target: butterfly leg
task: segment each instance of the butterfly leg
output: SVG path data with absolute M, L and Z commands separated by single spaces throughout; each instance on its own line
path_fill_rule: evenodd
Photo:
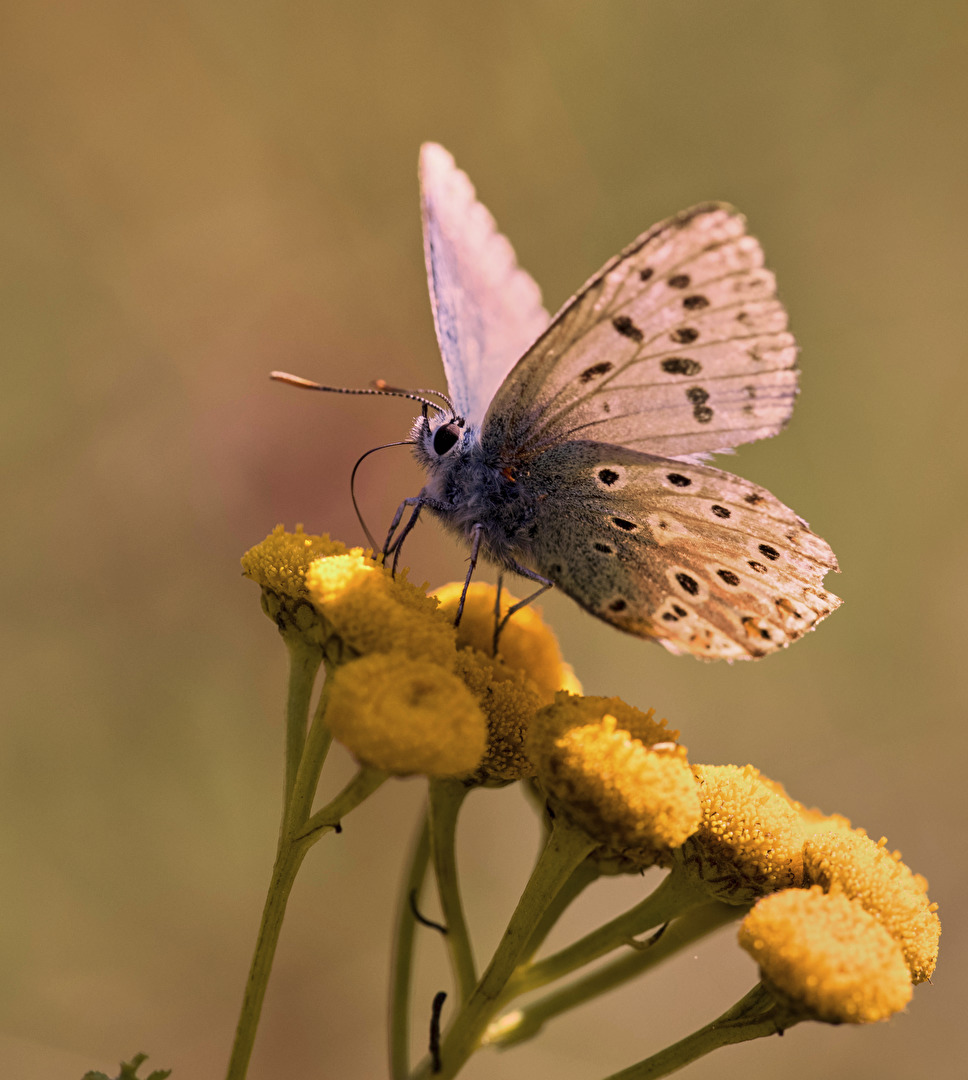
M 503 572 L 499 572 L 497 581 L 494 611 L 494 633 L 492 649 L 492 655 L 496 655 L 498 634 L 501 620 L 500 611 L 501 595 L 503 587 Z
M 483 529 L 483 525 L 479 523 L 473 526 L 473 536 L 467 574 L 464 583 L 454 621 L 455 628 L 459 625 L 462 615 L 467 593 L 472 576 L 476 567 Z
M 425 501 L 421 496 L 415 496 L 404 500 L 397 509 L 389 527 L 383 551 L 384 565 L 390 553 L 394 555 L 391 573 L 395 575 L 399 558 L 400 551 L 403 541 L 415 525 Z M 413 512 L 398 536 L 394 538 L 394 534 L 398 528 L 404 512 L 407 507 L 414 507 Z
M 493 654 L 497 654 L 498 643 L 500 634 L 510 619 L 516 612 L 529 605 L 544 593 L 554 586 L 554 582 L 519 564 L 515 563 L 510 568 L 516 573 L 523 577 L 540 584 L 540 588 L 530 595 L 510 607 L 502 619 L 496 622 L 493 643 Z

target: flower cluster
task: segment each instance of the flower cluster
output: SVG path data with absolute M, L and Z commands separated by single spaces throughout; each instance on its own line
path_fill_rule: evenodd
M 391 774 L 457 778 L 467 786 L 525 781 L 537 790 L 553 818 L 587 838 L 595 871 L 637 872 L 654 864 L 670 868 L 681 907 L 715 903 L 746 911 L 739 943 L 757 961 L 762 981 L 788 1025 L 806 1017 L 831 1022 L 866 1022 L 885 1018 L 907 1005 L 912 985 L 929 978 L 936 964 L 940 924 L 923 879 L 845 818 L 807 808 L 751 765 L 690 765 L 676 730 L 616 698 L 586 697 L 535 607 L 524 607 L 505 626 L 494 654 L 495 623 L 517 599 L 483 584 L 469 586 L 458 629 L 453 624 L 463 585 L 448 585 L 429 596 L 401 574 L 393 576 L 371 552 L 280 528 L 243 557 L 244 573 L 262 586 L 264 608 L 284 633 L 320 647 L 327 661 L 329 697 L 324 718 L 331 731 L 363 765 Z

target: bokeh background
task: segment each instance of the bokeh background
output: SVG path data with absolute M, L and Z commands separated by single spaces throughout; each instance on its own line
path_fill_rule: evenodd
M 273 852 L 280 798 L 285 653 L 237 559 L 279 521 L 360 542 L 348 492 L 349 470 L 363 450 L 405 436 L 412 415 L 407 403 L 303 395 L 266 379 L 276 366 L 337 384 L 442 385 L 423 271 L 415 174 L 418 143 L 434 138 L 453 150 L 555 309 L 594 269 L 652 222 L 709 197 L 735 202 L 763 242 L 802 345 L 802 395 L 788 431 L 724 463 L 793 504 L 839 553 L 844 608 L 791 651 L 757 664 L 704 666 L 619 634 L 555 596 L 543 606 L 588 692 L 613 693 L 671 718 L 696 761 L 753 761 L 802 800 L 852 817 L 928 877 L 944 921 L 940 968 L 902 1017 L 866 1030 L 801 1025 L 785 1037 L 725 1050 L 692 1066 L 690 1078 L 964 1076 L 966 647 L 966 229 L 968 8 L 962 3 L 497 0 L 487 4 L 104 0 L 6 5 L 0 42 L 3 519 L 3 724 L 0 730 L 0 1075 L 17 1080 L 72 1080 L 143 1050 L 180 1080 L 208 1080 L 224 1069 Z M 389 784 L 308 858 L 290 907 L 250 1077 L 292 1076 L 365 1080 L 384 1075 L 385 982 L 397 880 L 423 792 L 415 779 Z M 584 1009 L 515 1052 L 479 1055 L 468 1078 L 592 1080 L 627 1065 L 719 1014 L 754 982 L 754 967 L 727 931 L 653 977 Z M 516 790 L 472 797 L 461 837 L 470 915 L 484 952 L 496 941 L 537 849 L 533 815 Z M 360 472 L 360 501 L 377 532 L 421 477 L 403 449 L 371 458 Z M 408 543 L 413 578 L 437 584 L 463 575 L 463 552 L 429 522 Z M 568 934 L 627 907 L 645 886 L 635 879 L 596 886 L 570 918 Z M 428 932 L 419 988 L 427 1003 L 446 976 Z M 335 789 L 352 767 L 338 754 L 325 783 Z

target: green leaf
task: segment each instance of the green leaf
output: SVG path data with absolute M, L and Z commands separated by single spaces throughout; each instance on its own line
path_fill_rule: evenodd
M 146 1078 L 137 1077 L 137 1071 L 149 1055 L 138 1053 L 128 1062 L 121 1062 L 120 1067 L 120 1072 L 114 1080 L 166 1080 L 171 1074 L 171 1070 L 156 1070 L 150 1073 Z M 90 1071 L 84 1074 L 82 1080 L 113 1080 L 103 1073 L 98 1071 Z

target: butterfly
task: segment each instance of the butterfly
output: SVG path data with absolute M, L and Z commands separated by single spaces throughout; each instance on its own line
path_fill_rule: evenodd
M 415 455 L 428 474 L 422 492 L 402 504 L 391 525 L 386 552 L 395 552 L 425 509 L 470 545 L 470 574 L 479 555 L 539 586 L 529 600 L 555 585 L 592 614 L 624 631 L 704 659 L 757 659 L 791 644 L 835 609 L 841 601 L 822 586 L 825 574 L 839 568 L 830 546 L 766 489 L 704 463 L 709 454 L 776 434 L 790 417 L 797 389 L 797 347 L 758 242 L 745 231 L 745 219 L 731 206 L 714 202 L 693 207 L 651 228 L 609 261 L 550 319 L 533 278 L 524 271 L 469 180 L 442 146 L 430 142 L 421 147 L 419 167 L 425 258 L 436 333 L 447 379 L 446 409 L 427 401 L 411 432 Z

